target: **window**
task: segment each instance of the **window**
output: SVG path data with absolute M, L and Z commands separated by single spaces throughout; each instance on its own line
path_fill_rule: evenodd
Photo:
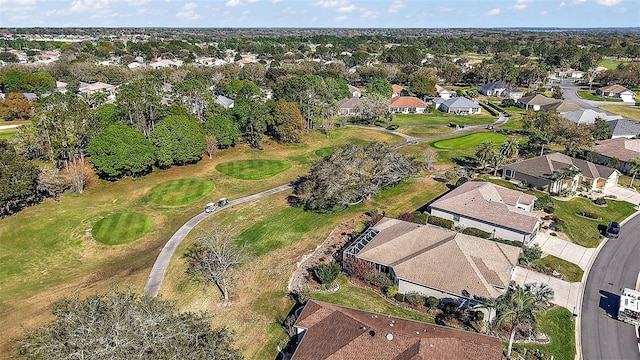
M 453 217 L 453 221 L 459 221 L 460 219 L 460 215 L 458 214 L 454 214 Z
M 505 176 L 508 177 L 514 177 L 515 175 L 515 171 L 510 169 L 505 169 Z

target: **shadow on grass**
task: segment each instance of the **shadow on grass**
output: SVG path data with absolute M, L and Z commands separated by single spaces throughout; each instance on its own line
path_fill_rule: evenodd
M 620 296 L 609 292 L 604 290 L 599 290 L 600 296 L 599 307 L 605 311 L 609 317 L 614 318 L 612 319 L 617 319 L 617 314 L 619 306 Z

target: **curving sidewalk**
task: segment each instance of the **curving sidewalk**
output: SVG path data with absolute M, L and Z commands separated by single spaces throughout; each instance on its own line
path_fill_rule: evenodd
M 210 213 L 203 212 L 193 217 L 177 230 L 165 245 L 158 256 L 154 264 L 144 289 L 144 294 L 151 296 L 157 296 L 161 286 L 172 256 L 177 248 L 191 230 L 201 222 L 210 216 L 229 207 L 251 201 L 290 189 L 293 185 L 287 184 L 278 187 L 230 201 L 225 207 L 219 208 Z

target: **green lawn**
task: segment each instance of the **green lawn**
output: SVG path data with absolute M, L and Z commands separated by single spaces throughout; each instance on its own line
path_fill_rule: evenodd
M 149 194 L 149 199 L 156 204 L 165 205 L 183 205 L 192 203 L 202 198 L 211 192 L 214 186 L 212 182 L 200 179 L 189 178 L 191 179 L 186 179 L 172 180 L 161 183 L 152 188 Z
M 598 225 L 605 225 L 612 221 L 621 221 L 635 212 L 633 205 L 627 202 L 621 201 L 607 200 L 607 207 L 601 207 L 597 206 L 588 199 L 577 197 L 567 201 L 558 200 L 554 199 L 555 213 L 559 218 L 565 222 L 565 232 L 573 242 L 586 247 L 597 247 L 602 237 L 598 229 Z M 603 220 L 597 221 L 591 220 L 577 215 L 577 213 L 582 211 L 594 214 Z
M 335 147 L 326 147 L 317 150 L 313 153 L 319 157 L 324 157 L 332 154 L 335 149 Z
M 575 356 L 575 319 L 570 311 L 562 307 L 556 307 L 543 313 L 536 314 L 536 318 L 538 322 L 538 331 L 547 334 L 552 342 L 546 345 L 538 344 L 514 344 L 513 349 L 521 354 L 523 348 L 529 349 L 529 351 L 537 349 L 545 354 L 545 359 L 552 354 L 556 360 L 572 360 Z M 506 349 L 506 342 L 504 342 Z
M 417 137 L 424 137 L 445 134 L 452 132 L 453 128 L 446 126 L 409 126 L 405 127 L 400 127 L 397 131 L 410 136 Z
M 555 270 L 563 275 L 563 280 L 571 282 L 581 282 L 583 274 L 583 270 L 577 265 L 562 259 L 556 257 L 552 255 L 549 255 L 535 261 L 534 263 L 541 266 L 551 272 Z
M 290 168 L 291 164 L 285 161 L 277 160 L 253 159 L 255 160 L 239 160 L 230 162 L 222 163 L 216 166 L 216 170 L 230 177 L 243 180 L 260 180 L 272 177 Z
M 622 99 L 612 98 L 606 97 L 602 97 L 595 95 L 595 92 L 586 90 L 578 90 L 577 93 L 579 97 L 585 100 L 597 101 L 612 102 L 622 102 Z
M 488 115 L 451 115 L 442 113 L 436 110 L 434 113 L 428 114 L 394 114 L 391 124 L 402 126 L 433 125 L 443 125 L 447 126 L 452 122 L 461 126 L 490 124 L 496 121 L 496 118 Z
M 610 70 L 612 69 L 616 69 L 617 67 L 621 62 L 622 61 L 610 59 L 604 59 L 600 61 L 598 65 L 606 68 Z
M 153 229 L 153 219 L 149 216 L 144 214 L 133 212 L 123 212 L 110 215 L 96 222 L 92 228 L 92 234 L 95 240 L 108 245 L 116 245 L 129 243 L 140 238 Z
M 500 126 L 500 129 L 516 131 L 522 130 L 523 128 L 522 115 L 520 114 L 514 113 L 509 117 L 508 121 L 504 124 Z
M 434 319 L 424 314 L 418 312 L 405 309 L 394 305 L 385 299 L 379 294 L 373 291 L 355 286 L 348 282 L 344 275 L 340 275 L 337 280 L 340 286 L 339 290 L 333 293 L 315 293 L 312 295 L 313 299 L 336 304 L 352 308 L 384 314 L 429 323 L 435 323 Z
M 640 106 L 632 106 L 610 105 L 604 105 L 600 107 L 601 109 L 620 115 L 626 118 L 640 121 Z
M 490 142 L 499 144 L 506 140 L 507 136 L 503 134 L 492 132 L 478 132 L 476 133 L 468 134 L 456 137 L 436 141 L 430 144 L 435 148 L 446 150 L 464 150 L 476 147 L 477 146 L 484 142 Z

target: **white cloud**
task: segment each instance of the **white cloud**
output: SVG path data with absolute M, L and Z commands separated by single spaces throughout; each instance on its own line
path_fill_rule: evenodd
M 360 16 L 361 14 L 361 17 L 369 19 L 374 19 L 378 17 L 378 13 L 377 11 L 369 10 L 362 10 Z
M 192 2 L 184 4 L 180 11 L 176 13 L 176 17 L 187 20 L 196 20 L 201 18 L 202 17 L 196 10 L 198 6 L 195 2 Z
M 564 2 L 565 1 L 561 2 L 559 6 L 562 7 L 563 7 L 567 4 Z
M 395 13 L 399 11 L 401 9 L 405 7 L 405 4 L 400 0 L 394 0 L 388 10 L 389 13 Z
M 549 13 L 545 10 L 541 11 L 539 14 L 542 16 L 544 16 L 548 14 Z
M 224 4 L 229 7 L 234 7 L 240 5 L 242 5 L 241 4 L 240 0 L 229 0 Z
M 242 12 L 242 15 L 247 15 L 251 12 L 248 10 L 246 10 Z
M 282 12 L 286 14 L 293 15 L 297 14 L 296 13 L 296 10 L 290 7 L 288 7 L 282 10 Z
M 573 4 L 581 4 L 586 2 L 586 0 L 573 0 Z
M 247 0 L 248 3 L 255 3 L 259 1 L 260 0 Z
M 346 16 L 339 16 L 335 19 L 338 21 L 343 21 L 348 19 L 348 17 Z
M 283 1 L 284 0 L 272 0 L 271 2 L 274 4 L 276 4 Z
M 34 5 L 39 1 L 37 0 L 0 0 L 0 5 L 5 5 L 5 4 L 9 5 L 24 6 Z
M 530 3 L 534 1 L 532 0 L 516 0 L 516 4 L 514 6 L 515 9 L 520 10 L 525 9 L 528 5 Z
M 443 7 L 438 10 L 441 12 L 450 12 L 454 10 L 454 8 L 448 7 Z
M 603 6 L 614 6 L 622 2 L 622 0 L 596 0 L 596 3 Z
M 346 13 L 354 11 L 357 7 L 355 5 L 351 4 L 350 5 L 338 8 L 337 11 L 340 13 Z
M 350 5 L 348 0 L 323 0 L 313 3 L 313 5 L 326 8 L 330 8 L 345 7 Z
M 486 13 L 486 15 L 490 16 L 494 16 L 500 14 L 500 9 L 496 8 L 495 8 L 491 10 Z

